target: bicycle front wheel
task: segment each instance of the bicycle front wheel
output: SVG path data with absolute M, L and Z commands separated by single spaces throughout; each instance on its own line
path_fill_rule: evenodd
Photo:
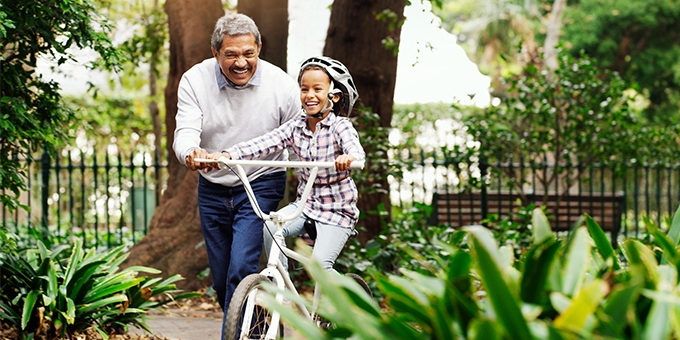
M 261 296 L 266 293 L 262 285 L 263 282 L 272 282 L 269 278 L 260 274 L 251 274 L 246 277 L 240 282 L 235 291 L 230 302 L 223 331 L 224 340 L 265 339 L 265 336 L 270 327 L 278 327 L 278 331 L 277 338 L 283 338 L 283 326 L 280 321 L 275 325 L 271 324 L 272 320 L 272 313 L 263 306 Z

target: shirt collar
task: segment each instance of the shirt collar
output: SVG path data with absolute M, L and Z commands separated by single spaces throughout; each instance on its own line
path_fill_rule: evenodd
M 221 89 L 227 86 L 232 88 L 239 89 L 251 86 L 260 86 L 262 77 L 261 74 L 261 60 L 258 59 L 258 66 L 253 76 L 248 83 L 242 86 L 237 86 L 226 77 L 222 74 L 221 69 L 219 63 L 215 62 L 215 71 L 217 84 L 219 89 Z
M 333 111 L 330 111 L 328 115 L 324 119 L 319 122 L 321 125 L 328 126 L 332 126 L 338 118 L 334 113 Z M 307 117 L 308 117 L 306 113 L 303 113 L 299 122 L 298 123 L 300 128 L 306 128 L 307 126 Z

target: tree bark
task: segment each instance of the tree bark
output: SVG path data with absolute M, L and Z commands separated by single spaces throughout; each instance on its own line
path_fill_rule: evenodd
M 359 102 L 380 116 L 380 126 L 386 128 L 390 127 L 393 111 L 393 100 L 396 80 L 397 60 L 396 50 L 387 48 L 382 42 L 394 42 L 394 48 L 398 47 L 404 16 L 403 12 L 407 0 L 335 0 L 333 3 L 325 47 L 323 53 L 344 63 L 352 75 L 360 95 Z M 380 233 L 382 228 L 381 217 L 375 212 L 379 204 L 383 204 L 387 212 L 391 211 L 388 193 L 387 169 L 383 167 L 373 168 L 381 164 L 380 160 L 367 159 L 367 167 L 373 171 L 370 175 L 373 180 L 359 186 L 360 195 L 358 206 L 363 216 L 359 223 L 364 229 L 357 238 L 364 243 Z M 377 185 L 383 188 L 381 192 L 369 195 L 361 194 L 368 187 Z M 371 144 L 363 143 L 367 153 L 371 153 Z M 359 129 L 369 128 L 360 126 Z M 388 155 L 382 155 L 385 159 Z
M 168 163 L 168 184 L 159 206 L 156 208 L 148 229 L 148 234 L 130 250 L 130 255 L 124 265 L 144 265 L 161 270 L 163 278 L 178 273 L 186 279 L 177 283 L 179 288 L 187 290 L 199 289 L 210 284 L 209 280 L 198 280 L 198 274 L 209 266 L 205 249 L 197 247 L 203 240 L 197 208 L 197 172 L 187 172 L 187 168 L 176 160 L 172 146 L 174 140 L 175 118 L 177 111 L 177 88 L 182 74 L 192 66 L 211 56 L 210 39 L 215 23 L 224 13 L 221 0 L 167 0 L 164 7 L 168 17 L 170 40 L 170 67 L 165 94 L 166 116 L 165 120 L 166 128 Z
M 557 54 L 556 47 L 559 41 L 559 37 L 561 30 L 561 21 L 563 10 L 566 4 L 566 0 L 555 0 L 553 4 L 547 29 L 546 38 L 544 44 L 544 59 L 545 67 L 549 70 L 555 70 L 558 66 Z
M 288 13 L 288 0 L 250 0 L 248 1 L 239 1 L 237 7 L 238 12 L 250 16 L 256 23 L 262 37 L 262 49 L 260 55 L 261 58 L 277 66 L 286 71 L 287 67 L 287 42 L 289 30 Z

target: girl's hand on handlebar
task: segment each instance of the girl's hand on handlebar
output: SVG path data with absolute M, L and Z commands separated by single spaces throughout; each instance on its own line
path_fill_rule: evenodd
M 346 171 L 350 169 L 350 164 L 357 159 L 354 156 L 345 154 L 346 155 L 341 155 L 336 158 L 335 163 L 336 170 L 339 172 L 344 171 Z

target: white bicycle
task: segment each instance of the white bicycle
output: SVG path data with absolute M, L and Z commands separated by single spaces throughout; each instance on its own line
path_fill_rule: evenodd
M 234 292 L 230 302 L 223 331 L 223 337 L 228 340 L 261 339 L 271 340 L 283 337 L 283 326 L 279 312 L 271 311 L 264 307 L 261 295 L 268 294 L 263 287 L 264 282 L 274 283 L 280 290 L 290 290 L 296 297 L 300 295 L 279 258 L 282 251 L 287 257 L 302 263 L 310 260 L 304 256 L 283 246 L 285 241 L 282 233 L 285 223 L 295 219 L 302 214 L 304 203 L 299 205 L 295 212 L 289 215 L 282 215 L 275 212 L 264 214 L 260 208 L 255 197 L 245 172 L 242 166 L 260 166 L 290 168 L 311 168 L 310 175 L 299 202 L 305 202 L 309 196 L 319 168 L 335 168 L 335 162 L 266 161 L 262 160 L 231 160 L 223 157 L 216 161 L 220 169 L 224 170 L 236 168 L 236 173 L 242 181 L 254 211 L 264 221 L 272 221 L 276 227 L 271 249 L 269 249 L 267 266 L 261 272 L 246 276 L 239 284 Z M 315 288 L 311 312 L 305 305 L 295 303 L 295 307 L 302 315 L 314 321 L 322 328 L 330 326 L 314 312 L 320 301 L 319 289 Z M 363 278 L 350 272 L 347 276 L 355 280 L 369 296 L 372 296 L 371 290 Z M 356 161 L 351 164 L 350 169 L 363 169 L 363 162 Z M 198 162 L 215 162 L 215 160 L 197 159 Z M 278 293 L 276 298 L 280 303 L 284 298 Z

